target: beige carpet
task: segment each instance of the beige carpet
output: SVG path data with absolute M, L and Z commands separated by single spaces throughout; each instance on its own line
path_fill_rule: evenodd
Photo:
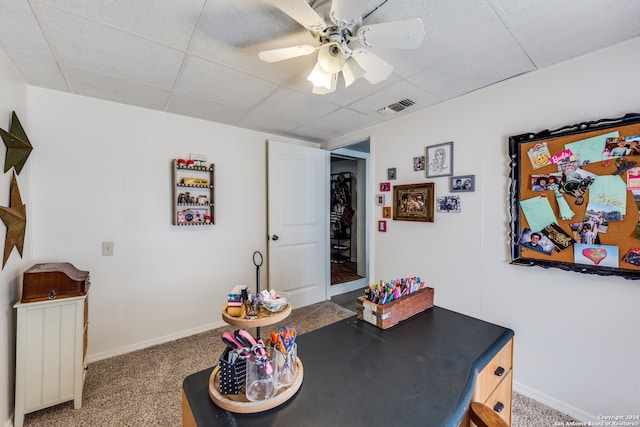
M 25 426 L 69 427 L 74 426 L 168 426 L 181 426 L 181 388 L 183 379 L 191 374 L 213 366 L 224 349 L 220 334 L 233 328 L 228 326 L 204 333 L 90 364 L 85 383 L 82 408 L 74 411 L 73 403 L 69 402 L 28 414 L 25 418 Z M 328 301 L 292 311 L 285 323 L 296 325 L 299 335 L 353 315 L 353 312 Z M 538 427 L 558 425 L 558 421 L 571 421 L 571 418 L 514 392 L 513 417 L 513 427 L 534 426 Z

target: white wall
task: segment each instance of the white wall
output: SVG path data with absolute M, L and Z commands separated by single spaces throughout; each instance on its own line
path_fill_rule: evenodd
M 476 192 L 461 194 L 462 212 L 458 214 L 436 213 L 434 223 L 388 221 L 387 233 L 372 231 L 375 249 L 375 280 L 418 274 L 435 288 L 435 304 L 512 328 L 516 333 L 514 379 L 517 390 L 584 420 L 591 420 L 599 415 L 640 414 L 640 321 L 638 306 L 640 299 L 640 282 L 614 277 L 593 276 L 553 269 L 531 268 L 510 265 L 508 191 L 508 136 L 607 117 L 617 117 L 629 112 L 640 113 L 640 86 L 638 78 L 640 67 L 640 37 L 620 45 L 537 72 L 518 77 L 363 132 L 347 136 L 328 143 L 328 148 L 371 135 L 374 188 L 386 178 L 387 167 L 397 167 L 397 184 L 434 181 L 436 196 L 448 194 L 448 178 L 426 179 L 423 172 L 413 172 L 412 157 L 424 154 L 426 146 L 454 140 L 455 175 L 476 174 Z
M 30 161 L 29 159 L 17 177 L 18 186 L 23 203 L 27 205 L 27 227 L 22 258 L 14 247 L 5 265 L 0 272 L 0 305 L 3 309 L 2 316 L 2 328 L 0 328 L 0 383 L 2 387 L 0 394 L 0 425 L 10 425 L 14 401 L 15 341 L 15 311 L 12 306 L 18 300 L 22 272 L 30 266 L 32 257 L 31 253 L 32 245 L 30 236 L 31 226 L 30 220 L 31 209 L 29 185 Z M 0 50 L 0 128 L 10 131 L 11 111 L 15 111 L 28 136 L 30 136 L 30 130 L 27 112 L 27 89 L 26 85 L 2 50 Z M 13 168 L 5 173 L 0 174 L 0 206 L 8 207 L 10 203 L 10 192 L 13 172 Z M 4 223 L 0 223 L 0 260 L 4 255 L 4 244 L 6 236 L 6 228 Z M 0 161 L 3 173 L 6 154 L 6 148 L 2 142 Z
M 89 360 L 95 360 L 223 325 L 221 314 L 228 292 L 237 284 L 255 285 L 254 251 L 259 250 L 266 256 L 266 140 L 274 136 L 209 122 L 32 87 L 29 92 L 33 130 L 32 179 L 34 258 L 37 262 L 67 261 L 91 273 L 89 345 Z M 216 165 L 215 182 L 216 224 L 210 227 L 172 227 L 171 159 L 186 156 L 190 153 L 204 154 Z M 101 256 L 101 241 L 114 241 L 115 256 Z M 263 287 L 267 278 L 263 267 Z M 212 363 L 218 355 L 211 354 Z

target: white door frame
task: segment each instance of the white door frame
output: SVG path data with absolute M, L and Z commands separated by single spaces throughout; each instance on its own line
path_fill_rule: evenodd
M 372 199 L 369 182 L 370 176 L 370 154 L 345 148 L 330 149 L 330 154 L 336 154 L 365 160 L 365 194 L 362 203 L 365 207 L 365 212 L 364 216 L 365 222 L 363 229 L 364 237 L 364 247 L 365 270 L 366 274 L 365 278 L 342 284 L 331 285 L 331 279 L 330 264 L 327 262 L 327 294 L 328 298 L 337 295 L 363 288 L 369 284 L 370 264 L 370 256 L 369 247 L 370 237 L 369 233 L 370 227 L 369 221 L 370 203 Z M 329 232 L 327 235 L 327 249 L 329 253 L 331 249 Z M 329 181 L 331 174 L 330 169 L 326 177 Z M 363 248 L 358 247 L 358 251 L 362 250 Z M 327 209 L 327 216 L 330 214 Z M 330 252 L 327 258 L 330 258 Z

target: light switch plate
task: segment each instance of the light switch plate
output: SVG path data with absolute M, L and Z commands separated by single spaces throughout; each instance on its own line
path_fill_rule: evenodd
M 112 256 L 114 255 L 114 251 L 113 242 L 102 242 L 102 256 Z

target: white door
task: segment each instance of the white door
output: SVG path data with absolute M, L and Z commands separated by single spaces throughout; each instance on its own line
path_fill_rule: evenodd
M 293 308 L 297 308 L 328 299 L 326 291 L 328 258 L 327 242 L 328 230 L 327 199 L 328 163 L 329 153 L 324 150 L 293 144 L 274 141 L 268 141 L 268 270 L 269 288 L 290 293 Z

